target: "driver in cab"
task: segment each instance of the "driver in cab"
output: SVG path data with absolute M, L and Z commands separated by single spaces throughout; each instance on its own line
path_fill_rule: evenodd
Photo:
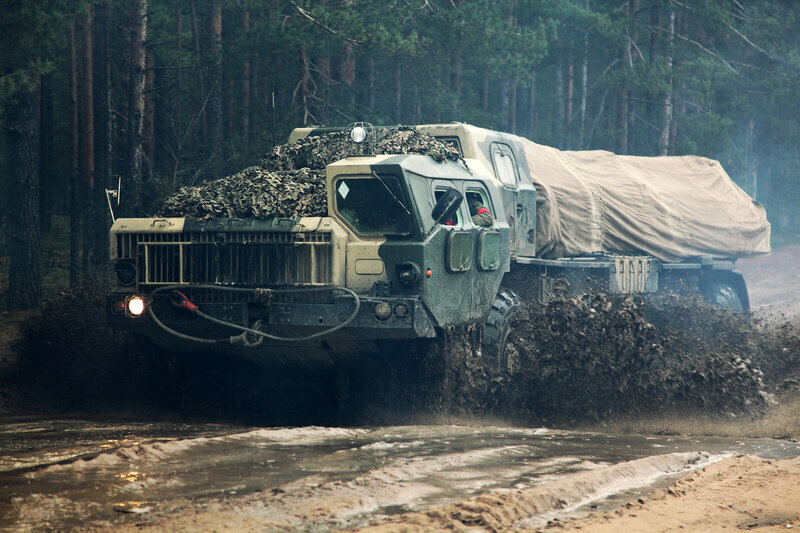
M 491 227 L 493 223 L 493 216 L 489 209 L 477 198 L 472 198 L 469 202 L 469 208 L 473 223 L 478 226 L 485 227 Z

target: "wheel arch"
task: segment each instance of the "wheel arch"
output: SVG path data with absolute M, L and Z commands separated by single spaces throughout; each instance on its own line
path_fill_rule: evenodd
M 742 310 L 746 313 L 750 311 L 750 305 L 749 296 L 745 281 L 742 274 L 737 270 L 713 270 L 701 277 L 700 284 L 700 290 L 704 297 L 708 298 L 709 293 L 713 292 L 715 287 L 726 285 L 733 289 L 741 302 Z

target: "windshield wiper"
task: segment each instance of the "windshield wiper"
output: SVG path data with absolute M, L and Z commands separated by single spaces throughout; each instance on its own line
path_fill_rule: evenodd
M 372 171 L 372 175 L 379 180 L 387 191 L 391 196 L 403 209 L 409 216 L 412 216 L 410 212 L 402 202 L 390 189 L 384 181 L 376 172 Z

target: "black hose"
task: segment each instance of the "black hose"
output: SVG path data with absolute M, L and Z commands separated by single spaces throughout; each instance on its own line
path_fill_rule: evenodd
M 271 334 L 212 317 L 197 309 L 191 311 L 196 315 L 210 322 L 256 335 L 272 340 L 284 342 L 301 342 L 316 339 L 330 334 L 343 328 L 353 321 L 359 312 L 361 303 L 358 295 L 350 289 L 342 287 L 314 287 L 312 288 L 275 289 L 269 289 L 270 293 L 284 294 L 329 291 L 339 291 L 347 293 L 352 297 L 355 303 L 355 307 L 351 315 L 341 323 L 326 330 L 302 337 L 283 337 Z M 171 329 L 158 319 L 150 306 L 148 306 L 148 312 L 158 326 L 170 333 L 181 338 L 206 343 L 230 342 L 230 339 L 206 339 L 184 334 Z M 256 293 L 257 289 L 211 285 L 192 285 L 187 288 L 197 289 L 220 290 L 234 292 L 247 292 Z M 176 285 L 170 285 L 157 288 L 152 293 L 153 295 L 170 290 L 186 289 L 188 286 Z

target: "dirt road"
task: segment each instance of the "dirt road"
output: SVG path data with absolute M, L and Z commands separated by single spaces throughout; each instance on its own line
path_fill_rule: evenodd
M 111 423 L 45 419 L 0 420 L 0 528 L 25 531 L 79 529 L 157 531 L 235 530 L 240 531 L 328 531 L 351 530 L 394 531 L 496 531 L 576 529 L 583 531 L 707 531 L 739 529 L 781 530 L 800 526 L 800 444 L 792 439 L 800 437 L 800 389 L 794 388 L 792 375 L 800 378 L 798 366 L 785 365 L 786 380 L 766 418 L 748 419 L 728 415 L 723 421 L 682 417 L 667 419 L 609 420 L 581 431 L 512 426 L 501 421 L 433 419 L 420 426 L 265 428 L 167 422 Z M 800 318 L 800 246 L 779 249 L 770 257 L 740 261 L 756 315 L 770 321 Z M 239 374 L 232 387 L 199 387 L 216 394 L 201 400 L 209 407 L 242 388 Z M 787 343 L 786 361 L 800 361 L 795 344 Z
M 796 458 L 782 461 L 772 461 L 750 456 L 740 456 L 722 461 L 685 477 L 669 488 L 655 491 L 648 497 L 631 502 L 613 512 L 600 513 L 564 524 L 551 522 L 545 531 L 572 531 L 610 532 L 626 531 L 649 532 L 694 531 L 712 532 L 738 530 L 770 531 L 775 532 L 800 527 L 800 459 Z
M 757 454 L 774 459 L 800 456 L 800 444 L 772 439 L 622 435 L 479 424 L 335 428 L 311 427 L 265 429 L 167 423 L 112 424 L 62 420 L 54 421 L 9 422 L 0 426 L 0 527 L 21 530 L 105 529 L 166 532 L 223 529 L 239 531 L 335 531 L 361 528 L 393 531 L 406 526 L 424 530 L 436 529 L 511 530 L 544 526 L 550 520 L 579 516 L 595 510 L 612 509 L 626 498 L 639 498 L 691 472 L 738 454 Z
M 800 458 L 777 461 L 744 455 L 725 459 L 700 470 L 686 475 L 674 484 L 654 491 L 647 496 L 636 498 L 614 510 L 592 512 L 586 517 L 574 519 L 562 497 L 567 483 L 554 482 L 536 489 L 496 494 L 405 516 L 361 530 L 371 532 L 451 530 L 488 531 L 573 531 L 604 533 L 626 531 L 648 533 L 683 531 L 706 532 L 729 531 L 738 529 L 776 532 L 800 526 Z M 566 513 L 557 511 L 531 517 L 532 511 L 541 509 L 554 499 L 556 507 L 567 507 Z

